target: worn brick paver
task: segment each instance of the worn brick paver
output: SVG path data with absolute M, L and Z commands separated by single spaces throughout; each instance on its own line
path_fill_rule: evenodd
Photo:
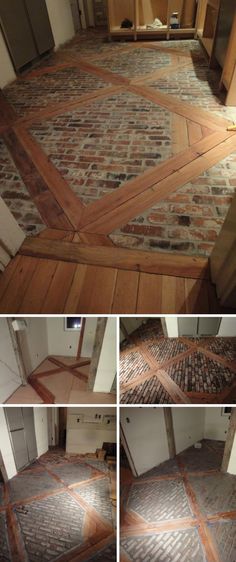
M 121 546 L 133 562 L 145 562 L 149 561 L 156 562 L 176 562 L 181 560 L 181 562 L 207 562 L 200 540 L 198 533 L 196 529 L 189 529 L 182 531 L 178 531 L 170 533 L 153 534 L 135 537 L 129 537 L 121 539 Z
M 172 118 L 171 113 L 155 104 L 136 95 L 128 93 L 120 93 L 96 101 L 76 110 L 60 115 L 41 124 L 34 124 L 30 130 L 56 167 L 82 201 L 87 204 L 102 197 L 107 193 L 111 193 L 127 181 L 166 160 L 171 156 L 171 126 Z
M 120 399 L 121 403 L 144 404 L 160 404 L 173 403 L 172 399 L 165 390 L 155 375 L 153 377 L 145 381 L 139 385 L 134 387 L 127 391 L 121 393 L 121 397 Z
M 236 511 L 236 481 L 235 476 L 220 473 L 218 474 L 199 476 L 190 476 L 190 482 L 197 499 L 200 508 L 205 515 L 213 515 L 220 512 Z
M 189 472 L 198 472 L 200 466 L 202 471 L 206 471 L 214 469 L 216 470 L 220 470 L 223 458 L 224 447 L 218 452 L 208 448 L 204 442 L 202 442 L 202 449 L 196 449 L 192 447 L 183 452 L 179 456 L 185 467 Z
M 198 177 L 177 190 L 171 195 L 131 220 L 121 228 L 115 230 L 110 237 L 116 245 L 124 247 L 134 247 L 155 251 L 180 252 L 189 254 L 204 255 L 208 256 L 212 251 L 227 214 L 236 189 L 236 151 L 216 165 L 203 173 Z
M 145 360 L 141 353 L 137 351 L 131 351 L 130 352 L 125 354 L 126 355 L 121 355 L 120 360 L 120 369 L 119 371 L 120 383 L 124 383 L 131 382 L 135 378 L 150 370 L 150 366 Z
M 235 562 L 236 558 L 236 521 L 221 521 L 216 523 L 209 525 L 209 529 L 214 541 L 217 546 L 221 562 Z
M 42 75 L 28 79 L 24 78 L 5 88 L 4 92 L 8 100 L 20 115 L 24 115 L 29 111 L 36 112 L 50 104 L 54 104 L 71 101 L 83 95 L 108 86 L 107 82 L 83 71 L 78 68 L 70 67 L 46 72 Z
M 82 545 L 84 541 L 83 534 L 83 529 L 85 512 L 69 494 L 63 492 L 63 494 L 27 504 L 22 511 L 19 509 L 15 511 L 21 528 L 28 557 L 30 562 L 36 562 L 49 561 L 55 558 L 73 548 Z
M 50 467 L 53 473 L 63 480 L 66 485 L 70 485 L 86 480 L 90 479 L 92 475 L 93 469 L 86 464 L 78 463 L 73 464 L 67 464 L 60 466 L 55 466 Z
M 166 361 L 173 358 L 182 353 L 188 349 L 186 345 L 181 342 L 179 338 L 163 338 L 151 343 L 147 346 L 148 350 L 159 363 Z
M 208 349 L 217 355 L 222 356 L 229 361 L 235 361 L 236 359 L 236 339 L 235 337 L 231 338 L 218 337 L 216 338 L 211 338 L 207 341 L 207 345 L 203 346 Z
M 235 378 L 235 374 L 227 368 L 199 352 L 195 352 L 184 358 L 176 362 L 172 366 L 166 367 L 166 371 L 169 375 L 180 387 L 185 392 L 203 392 L 213 394 L 221 391 L 226 387 L 231 385 Z
M 5 562 L 13 560 L 12 559 L 10 553 L 10 551 L 7 532 L 6 520 L 6 516 L 5 512 L 1 512 L 0 515 L 0 558 L 1 562 Z
M 92 459 L 88 459 L 87 462 L 87 464 L 91 466 L 95 469 L 102 472 L 102 473 L 107 474 L 109 473 L 109 469 L 107 464 L 105 462 L 97 460 Z
M 9 152 L 2 139 L 0 137 L 0 195 L 12 213 L 18 223 L 24 231 L 26 235 L 36 234 L 46 228 L 36 207 L 31 198 L 13 161 Z
M 24 499 L 35 496 L 54 489 L 61 488 L 63 485 L 56 481 L 53 477 L 46 473 L 39 472 L 29 473 L 26 472 L 16 476 L 9 481 L 10 497 L 12 502 L 18 501 Z
M 98 512 L 102 517 L 110 522 L 112 521 L 112 510 L 110 496 L 109 479 L 105 477 L 104 479 L 98 480 L 83 486 L 74 489 L 86 502 Z
M 154 523 L 160 521 L 176 519 L 192 516 L 192 514 L 182 480 L 176 480 L 172 480 L 149 482 L 137 485 L 133 484 L 129 497 L 127 505 L 128 509 L 133 511 L 145 519 L 146 523 Z
M 119 53 L 117 57 L 115 54 L 112 58 L 102 59 L 97 63 L 99 67 L 112 72 L 129 78 L 141 76 L 153 72 L 158 69 L 168 66 L 172 61 L 170 55 L 167 53 L 160 53 L 154 49 L 142 49 L 138 48 L 127 53 Z

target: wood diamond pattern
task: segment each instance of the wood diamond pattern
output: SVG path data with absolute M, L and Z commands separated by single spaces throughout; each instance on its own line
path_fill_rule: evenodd
M 99 480 L 87 485 L 75 488 L 75 490 L 85 501 L 99 513 L 102 517 L 110 522 L 112 521 L 112 512 L 111 505 L 109 484 L 109 480 L 107 478 L 105 479 Z
M 210 525 L 209 528 L 212 535 L 217 546 L 218 551 L 220 556 L 221 562 L 235 562 L 236 558 L 236 521 L 222 521 Z
M 173 402 L 171 398 L 158 380 L 156 376 L 154 376 L 149 379 L 125 392 L 125 391 L 121 393 L 120 400 L 121 403 L 146 404 L 164 404 Z

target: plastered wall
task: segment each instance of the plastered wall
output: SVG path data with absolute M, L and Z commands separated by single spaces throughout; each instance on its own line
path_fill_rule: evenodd
M 126 439 L 122 443 L 125 449 L 128 447 L 133 460 L 137 475 L 141 475 L 157 465 L 165 461 L 169 458 L 169 454 L 167 438 L 166 434 L 163 408 L 128 408 L 122 408 L 120 413 L 121 425 Z
M 64 326 L 64 318 L 47 318 L 48 350 L 48 355 L 61 355 L 75 357 L 77 356 L 78 346 L 80 335 L 80 331 L 65 331 Z M 97 318 L 86 318 L 86 321 L 83 339 L 83 343 L 81 351 L 81 355 L 85 357 L 92 357 L 93 346 L 97 322 Z
M 104 415 L 116 415 L 116 408 L 84 408 L 79 406 L 75 408 L 70 408 L 67 410 L 68 414 L 67 421 L 67 428 L 66 451 L 69 453 L 79 453 L 83 454 L 96 452 L 96 448 L 101 448 L 104 442 L 116 443 L 116 427 L 107 425 L 92 423 L 91 424 L 78 422 L 79 414 L 86 414 L 87 416 Z
M 6 420 L 3 408 L 1 406 L 0 411 L 0 449 L 3 461 L 6 471 L 8 478 L 9 479 L 16 475 L 17 473 L 16 467 L 12 450 L 10 438 L 8 431 Z
M 222 407 L 213 407 L 211 408 L 206 408 L 204 418 L 204 438 L 209 439 L 225 441 L 226 440 L 229 422 L 230 416 L 222 416 Z
M 204 435 L 204 408 L 198 408 L 172 408 L 172 412 L 175 438 L 176 450 L 177 454 L 194 444 L 194 443 L 203 439 Z
M 34 417 L 35 431 L 37 447 L 38 455 L 39 457 L 46 452 L 47 452 L 48 448 L 48 426 L 47 411 L 47 407 L 35 407 L 34 410 Z
M 97 371 L 94 388 L 94 392 L 110 392 L 114 379 L 116 372 L 116 318 L 108 318 L 102 347 Z
M 27 331 L 18 332 L 20 335 L 20 344 L 23 356 L 24 363 L 27 375 L 31 374 L 40 364 L 48 355 L 48 344 L 47 323 L 46 318 L 25 318 L 27 325 Z
M 236 317 L 223 317 L 221 321 L 221 323 L 218 335 L 220 337 L 229 337 L 236 336 Z
M 0 403 L 4 403 L 13 393 L 21 384 L 21 380 L 15 356 L 8 327 L 7 320 L 4 318 L 0 318 Z

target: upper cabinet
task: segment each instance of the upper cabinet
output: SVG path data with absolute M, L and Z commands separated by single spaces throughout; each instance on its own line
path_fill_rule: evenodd
M 1 0 L 0 5 L 0 23 L 5 39 L 15 70 L 18 71 L 29 63 L 54 47 L 54 41 L 45 0 Z

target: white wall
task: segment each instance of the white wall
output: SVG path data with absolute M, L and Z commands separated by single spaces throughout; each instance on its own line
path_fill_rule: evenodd
M 218 335 L 218 337 L 229 337 L 236 336 L 236 317 L 223 317 L 221 323 Z
M 168 337 L 178 337 L 178 317 L 165 317 L 166 326 L 167 330 Z
M 50 316 L 47 320 L 48 346 L 48 355 L 56 355 L 76 357 L 77 353 L 80 331 L 64 331 L 64 318 L 62 317 L 56 318 L 58 317 L 51 318 Z
M 144 473 L 163 462 L 169 459 L 168 441 L 167 440 L 163 408 L 133 408 L 121 408 L 120 416 L 121 424 L 133 461 L 137 474 L 140 475 Z M 123 443 L 125 450 L 127 444 Z
M 226 440 L 229 422 L 230 416 L 222 416 L 222 408 L 218 407 L 209 407 L 205 409 L 204 424 L 204 438 L 209 439 L 225 441 Z
M 69 0 L 46 0 L 48 11 L 55 43 L 55 47 L 56 49 L 63 44 L 72 38 L 75 34 L 72 14 L 70 2 Z
M 15 77 L 16 77 L 14 69 L 9 55 L 1 29 L 0 30 L 0 88 L 2 88 L 13 81 L 14 81 Z
M 194 443 L 203 439 L 204 435 L 204 408 L 184 408 L 172 408 L 173 422 L 175 439 L 176 449 L 177 454 L 194 444 Z
M 48 348 L 48 355 L 56 355 L 76 357 L 77 355 L 79 341 L 80 335 L 80 331 L 64 331 L 64 317 L 55 318 L 48 317 L 47 319 Z M 92 355 L 95 333 L 96 332 L 97 318 L 86 318 L 86 321 L 83 339 L 83 343 L 81 351 L 81 355 L 84 357 L 91 357 Z
M 12 448 L 9 434 L 3 407 L 1 407 L 0 410 L 0 449 L 2 457 L 8 478 L 9 479 L 16 475 L 17 471 L 12 450 Z
M 8 329 L 7 320 L 4 318 L 0 318 L 0 403 L 4 403 L 11 395 L 21 384 L 21 380 L 12 344 L 10 334 Z
M 94 392 L 110 392 L 116 373 L 116 366 L 117 361 L 116 356 L 116 324 L 117 326 L 116 318 L 108 318 L 102 347 L 94 386 Z
M 228 467 L 228 471 L 227 471 L 229 474 L 236 475 L 236 433 L 234 439 L 234 440 L 231 452 L 231 454 Z
M 18 332 L 19 336 L 23 359 L 27 375 L 28 376 L 33 372 L 48 355 L 48 346 L 47 323 L 46 318 L 39 318 L 41 317 L 34 318 L 27 317 L 25 320 L 27 324 L 27 330 Z
M 95 414 L 102 415 L 116 415 L 116 409 L 111 407 L 107 408 L 84 408 L 79 406 L 75 408 L 69 408 L 67 411 L 67 427 L 66 450 L 67 453 L 72 453 L 83 454 L 96 452 L 96 448 L 101 448 L 104 442 L 116 443 L 116 425 L 107 425 L 94 423 L 78 422 L 79 416 L 80 414 L 88 416 L 95 416 Z
M 39 457 L 43 454 L 48 451 L 48 427 L 47 412 L 48 408 L 46 407 L 34 407 L 34 419 L 35 429 L 36 441 L 37 445 L 38 457 Z

